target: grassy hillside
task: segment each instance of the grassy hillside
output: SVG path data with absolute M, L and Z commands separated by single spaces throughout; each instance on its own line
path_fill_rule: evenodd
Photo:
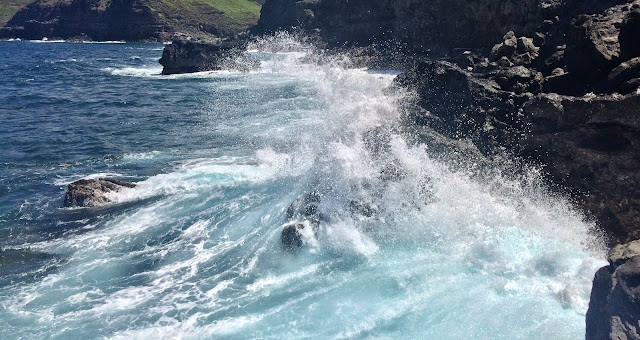
M 246 29 L 250 26 L 256 24 L 260 14 L 260 10 L 261 6 L 255 2 L 247 0 L 142 0 L 146 5 L 154 11 L 158 17 L 158 21 L 163 23 L 167 27 L 179 32 L 194 33 L 199 31 L 210 32 L 218 31 L 221 36 L 225 36 L 234 34 Z
M 34 0 L 0 0 L 0 28 L 5 26 L 5 25 L 14 14 L 24 7 L 29 3 Z

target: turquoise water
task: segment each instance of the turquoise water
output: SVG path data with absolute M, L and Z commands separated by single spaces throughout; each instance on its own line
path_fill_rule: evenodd
M 291 338 L 572 339 L 584 338 L 584 320 L 594 271 L 605 263 L 600 243 L 587 232 L 594 227 L 563 198 L 547 193 L 533 169 L 518 181 L 496 173 L 481 178 L 429 154 L 430 146 L 408 143 L 400 125 L 404 93 L 388 89 L 396 73 L 347 68 L 348 57 L 325 58 L 285 35 L 250 46 L 252 55 L 261 60 L 261 69 L 246 73 L 223 71 L 161 77 L 161 45 L 0 42 L 0 339 L 286 339 Z M 323 218 L 318 234 L 305 233 L 305 246 L 298 254 L 284 250 L 279 242 L 287 208 L 298 197 L 313 190 L 323 194 L 319 210 Z M 77 179 L 110 176 L 140 183 L 111 197 L 114 202 L 99 209 L 62 209 L 65 185 Z M 353 200 L 368 205 L 374 213 L 363 215 L 348 208 Z M 393 167 L 399 176 L 384 176 Z

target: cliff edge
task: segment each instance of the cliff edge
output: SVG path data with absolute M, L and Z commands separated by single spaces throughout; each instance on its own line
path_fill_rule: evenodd
M 231 38 L 256 23 L 259 17 L 260 6 L 257 2 L 246 0 L 171 0 L 35 0 L 18 11 L 0 31 L 0 38 L 41 39 L 45 37 L 52 39 L 72 39 L 101 41 L 110 40 L 139 41 L 167 41 L 177 33 L 187 34 L 194 36 L 213 38 Z

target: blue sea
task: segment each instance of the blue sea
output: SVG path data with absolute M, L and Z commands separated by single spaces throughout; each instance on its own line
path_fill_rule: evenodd
M 526 168 L 517 175 L 498 167 L 474 173 L 473 160 L 438 154 L 438 147 L 414 141 L 403 122 L 404 109 L 412 94 L 392 86 L 396 71 L 353 68 L 348 55 L 328 57 L 288 35 L 278 35 L 249 45 L 249 53 L 260 62 L 260 68 L 245 73 L 231 70 L 168 76 L 160 75 L 161 44 L 0 41 L 0 339 L 584 339 L 585 321 L 593 275 L 605 263 L 602 242 L 590 233 L 596 225 L 572 206 L 570 199 L 548 191 L 538 168 Z M 110 177 L 136 182 L 139 186 L 112 194 L 110 204 L 96 208 L 63 208 L 66 185 L 79 179 Z M 287 221 L 286 211 L 297 198 L 314 191 L 322 196 L 318 209 L 322 219 L 316 233 L 305 227 L 303 247 L 297 252 L 282 248 L 280 234 Z

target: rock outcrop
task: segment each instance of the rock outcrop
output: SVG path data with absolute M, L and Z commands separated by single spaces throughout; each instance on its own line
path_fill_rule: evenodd
M 169 74 L 188 73 L 213 70 L 228 69 L 247 71 L 259 67 L 259 62 L 253 59 L 244 51 L 242 44 L 237 41 L 211 41 L 187 38 L 175 39 L 170 45 L 164 48 L 162 56 L 159 62 L 163 67 L 162 74 L 169 75 Z
M 137 186 L 137 184 L 110 178 L 102 178 L 100 179 L 84 179 L 73 182 L 69 184 L 65 195 L 64 204 L 65 207 L 95 207 L 110 202 L 108 194 L 117 192 L 125 188 L 133 188 Z
M 610 265 L 602 268 L 595 275 L 592 292 L 586 319 L 586 340 L 615 339 L 623 339 L 636 340 L 640 339 L 640 287 L 640 239 L 632 242 L 613 248 L 609 255 Z
M 479 1 L 457 0 L 439 0 L 426 2 L 419 0 L 396 1 L 392 0 L 352 0 L 347 2 L 334 0 L 308 1 L 302 0 L 269 0 L 264 4 L 258 26 L 258 31 L 265 32 L 294 27 L 301 27 L 308 32 L 320 35 L 330 46 L 351 45 L 367 45 L 374 41 L 388 41 L 392 39 L 405 44 L 413 50 L 435 50 L 455 47 L 476 48 L 494 44 L 497 38 L 512 30 L 519 34 L 534 34 L 537 23 L 541 21 L 544 7 L 555 1 L 533 0 L 509 1 L 483 0 Z

